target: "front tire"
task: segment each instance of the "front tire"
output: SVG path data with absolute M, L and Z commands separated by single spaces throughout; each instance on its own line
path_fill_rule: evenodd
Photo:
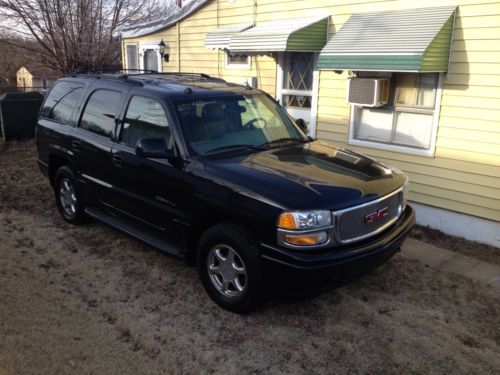
M 263 293 L 263 282 L 262 271 L 257 259 L 254 240 L 243 228 L 230 224 L 219 224 L 206 231 L 201 238 L 198 250 L 198 268 L 202 283 L 212 300 L 224 309 L 241 314 L 251 311 L 261 304 Z
M 89 221 L 84 211 L 85 205 L 83 196 L 77 184 L 77 180 L 75 174 L 72 169 L 67 166 L 62 166 L 56 172 L 54 180 L 54 192 L 58 209 L 62 217 L 68 222 L 72 224 L 83 224 Z

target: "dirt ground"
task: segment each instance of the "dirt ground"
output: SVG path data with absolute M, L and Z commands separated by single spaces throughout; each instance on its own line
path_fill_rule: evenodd
M 500 296 L 495 296 L 488 286 L 436 270 L 398 255 L 374 273 L 357 282 L 314 298 L 293 302 L 273 301 L 249 316 L 240 316 L 223 311 L 210 301 L 198 280 L 195 270 L 104 225 L 95 223 L 80 227 L 69 226 L 57 214 L 51 190 L 36 166 L 36 151 L 32 142 L 0 146 L 0 374 L 47 374 L 230 373 L 465 373 L 500 373 Z M 433 234 L 417 233 L 422 239 Z

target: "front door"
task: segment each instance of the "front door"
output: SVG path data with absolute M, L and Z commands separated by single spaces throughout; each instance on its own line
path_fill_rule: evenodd
M 173 165 L 167 160 L 141 157 L 136 155 L 135 148 L 138 141 L 142 138 L 164 138 L 168 149 L 174 147 L 170 124 L 163 105 L 155 99 L 139 95 L 132 95 L 121 128 L 118 141 L 114 145 L 112 151 L 113 166 L 111 176 L 116 190 L 113 205 L 121 214 L 165 235 L 167 239 L 177 242 L 181 241 L 186 201 L 185 196 L 187 192 L 183 184 L 183 169 Z
M 315 117 L 312 113 L 316 103 L 316 96 L 317 94 L 315 64 L 317 54 L 312 52 L 287 52 L 280 54 L 278 63 L 277 98 L 281 104 L 285 107 L 290 115 L 296 119 L 303 119 L 309 127 L 309 135 L 314 136 L 315 128 Z
M 161 58 L 159 50 L 159 46 L 154 44 L 140 44 L 140 70 L 150 70 L 160 72 L 162 71 Z

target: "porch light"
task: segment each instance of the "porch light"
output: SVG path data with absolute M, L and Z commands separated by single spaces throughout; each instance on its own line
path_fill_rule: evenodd
M 162 39 L 158 46 L 159 47 L 159 51 L 162 58 L 165 62 L 169 62 L 169 55 L 167 50 L 167 46 L 162 37 Z

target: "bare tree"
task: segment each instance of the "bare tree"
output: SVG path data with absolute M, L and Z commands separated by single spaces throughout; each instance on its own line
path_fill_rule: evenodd
M 13 34 L 34 40 L 32 53 L 39 55 L 43 64 L 59 70 L 64 73 L 81 70 L 99 70 L 118 62 L 120 53 L 118 35 L 119 28 L 130 24 L 164 16 L 175 9 L 175 2 L 160 0 L 0 0 L 0 40 L 5 43 L 16 44 Z M 21 42 L 17 47 L 26 48 Z M 2 35 L 9 35 L 9 38 L 3 38 Z

